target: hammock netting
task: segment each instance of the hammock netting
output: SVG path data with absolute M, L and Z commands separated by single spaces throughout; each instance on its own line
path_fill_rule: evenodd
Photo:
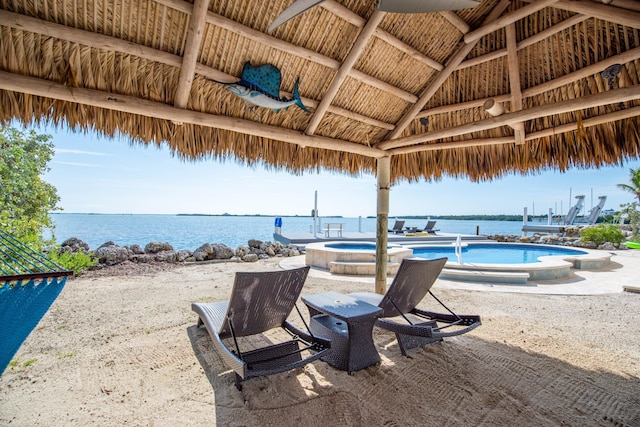
M 44 256 L 25 245 L 3 230 L 0 230 L 0 375 L 2 374 L 19 348 L 47 311 L 64 287 L 66 280 L 74 272 L 65 270 Z

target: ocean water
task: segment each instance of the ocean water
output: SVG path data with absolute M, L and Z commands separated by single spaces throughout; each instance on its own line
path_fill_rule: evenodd
M 71 237 L 76 237 L 86 242 L 93 250 L 109 240 L 123 246 L 138 244 L 143 247 L 148 243 L 153 241 L 170 243 L 176 250 L 185 249 L 194 250 L 205 243 L 222 243 L 234 248 L 240 245 L 247 245 L 248 240 L 253 239 L 272 242 L 276 216 L 194 216 L 158 215 L 72 214 L 54 213 L 52 217 L 56 226 L 54 231 L 45 233 L 44 237 L 49 238 L 54 235 L 58 244 Z M 516 221 L 437 220 L 435 228 L 447 233 L 475 234 L 478 226 L 481 234 L 521 234 L 522 222 Z M 344 223 L 344 232 L 376 232 L 376 218 L 338 218 L 322 217 L 320 223 L 337 222 Z M 282 233 L 312 233 L 314 220 L 310 217 L 282 217 Z M 427 220 L 406 220 L 405 226 L 425 227 Z M 390 218 L 390 227 L 396 218 Z

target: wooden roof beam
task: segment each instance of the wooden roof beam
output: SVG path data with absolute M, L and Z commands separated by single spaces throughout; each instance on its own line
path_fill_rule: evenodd
M 589 16 L 577 14 L 531 37 L 520 41 L 517 45 L 517 50 L 523 49 L 541 41 L 557 33 L 572 27 L 590 18 Z M 502 57 L 507 55 L 507 49 L 505 48 L 464 61 L 459 65 L 458 70 L 470 67 Z
M 46 80 L 0 71 L 0 89 L 10 91 L 44 97 L 79 104 L 171 121 L 175 121 L 236 132 L 254 136 L 263 137 L 297 145 L 303 147 L 310 147 L 357 154 L 373 158 L 384 157 L 388 154 L 383 151 L 361 144 L 333 138 L 306 135 L 300 132 L 254 122 L 249 120 L 205 113 L 173 107 L 160 102 L 146 100 L 134 97 L 90 89 L 68 87 L 64 85 Z
M 589 108 L 594 108 L 610 104 L 616 104 L 640 99 L 640 84 L 586 96 L 575 99 L 570 99 L 552 104 L 546 104 L 528 109 L 509 113 L 503 115 L 449 128 L 431 132 L 378 143 L 375 147 L 384 150 L 389 150 L 462 135 L 475 132 L 479 132 L 507 125 L 511 125 L 522 122 L 556 114 L 568 113 Z
M 438 71 L 442 70 L 444 66 L 438 62 L 422 53 L 381 28 L 377 28 L 373 35 L 410 56 L 414 59 Z M 364 27 L 367 22 L 366 19 L 353 12 L 349 9 L 333 0 L 325 0 L 319 5 L 323 8 L 353 25 L 359 27 Z
M 621 120 L 629 119 L 635 117 L 640 116 L 640 106 L 623 109 L 610 113 L 600 115 L 587 119 L 582 120 L 580 123 L 576 122 L 553 127 L 530 133 L 526 137 L 526 141 L 549 137 L 561 133 L 573 132 L 581 128 L 596 126 Z
M 640 29 L 640 2 L 636 0 L 614 0 L 609 4 L 604 4 L 600 2 L 591 0 L 560 0 L 552 7 L 590 16 L 591 17 L 634 28 Z M 521 0 L 530 3 L 534 3 L 534 0 Z
M 348 76 L 353 67 L 364 51 L 369 41 L 385 14 L 385 12 L 375 11 L 359 35 L 342 65 L 334 77 L 329 87 L 313 115 L 305 132 L 308 135 L 313 135 L 338 91 L 340 87 Z
M 508 57 L 508 67 L 509 81 L 511 93 L 511 112 L 519 111 L 522 110 L 522 97 L 520 77 L 520 68 L 517 54 L 515 24 L 512 23 L 506 26 L 506 33 Z M 524 144 L 525 131 L 523 122 L 519 122 L 511 125 L 514 130 L 514 134 L 517 146 Z
M 601 115 L 584 120 L 580 123 L 576 122 L 550 128 L 528 134 L 525 139 L 527 142 L 563 133 L 574 132 L 580 127 L 586 128 L 640 116 L 640 106 L 621 110 Z M 437 151 L 449 149 L 483 146 L 491 145 L 491 146 L 515 143 L 515 139 L 512 137 L 474 139 L 413 146 L 398 148 L 389 150 L 387 154 L 394 155 L 398 155 L 430 151 Z
M 449 60 L 444 68 L 425 89 L 422 93 L 419 100 L 413 104 L 397 124 L 395 129 L 388 134 L 386 139 L 393 139 L 398 138 L 436 92 L 455 70 L 458 66 L 475 46 L 476 42 L 464 45 L 458 49 Z M 501 0 L 500 2 L 485 19 L 485 23 L 491 22 L 497 19 L 510 4 L 510 0 Z
M 640 1 L 636 0 L 596 0 L 602 3 L 616 7 L 631 10 L 640 12 Z
M 194 77 L 204 31 L 205 24 L 205 20 L 210 1 L 208 0 L 195 0 L 188 28 L 188 33 L 177 87 L 174 99 L 174 105 L 179 108 L 186 108 L 189 98 Z
M 616 7 L 613 5 L 607 5 L 587 0 L 573 0 L 569 1 L 565 0 L 560 0 L 553 7 L 577 13 L 583 14 L 614 23 L 638 29 L 640 29 L 640 12 L 633 10 L 620 7 Z M 638 6 L 631 3 L 630 6 Z
M 622 64 L 633 61 L 640 58 L 640 46 L 599 62 L 542 84 L 525 89 L 522 92 L 523 98 L 536 96 L 599 73 L 608 67 L 615 64 Z M 425 110 L 415 117 L 420 118 L 467 109 L 481 107 L 488 99 L 492 99 L 497 102 L 504 102 L 509 100 L 510 94 L 505 94 L 487 98 L 479 99 L 458 104 L 446 105 Z
M 464 35 L 464 39 L 465 43 L 469 44 L 477 41 L 484 36 L 518 21 L 529 15 L 545 8 L 559 1 L 560 0 L 536 0 L 536 1 L 528 5 L 513 11 L 497 19 L 495 19 L 484 24 L 479 28 Z
M 389 33 L 378 27 L 374 32 L 374 36 L 406 54 L 416 61 L 428 66 L 437 71 L 441 71 L 444 67 L 443 65 L 425 55 L 416 49 L 408 45 Z
M 440 14 L 442 16 L 450 22 L 454 26 L 463 34 L 467 34 L 470 30 L 470 26 L 453 11 L 441 11 Z

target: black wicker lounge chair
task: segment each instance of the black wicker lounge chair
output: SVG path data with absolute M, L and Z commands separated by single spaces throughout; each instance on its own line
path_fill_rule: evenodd
M 236 374 L 236 386 L 240 391 L 243 380 L 287 371 L 304 365 L 321 357 L 329 350 L 330 342 L 324 339 L 312 336 L 311 332 L 304 332 L 286 320 L 296 304 L 309 270 L 309 266 L 296 269 L 268 272 L 242 272 L 236 273 L 231 299 L 227 301 L 208 303 L 192 303 L 192 309 L 199 315 L 198 326 L 205 325 L 218 352 L 225 362 Z M 260 334 L 275 328 L 282 328 L 293 337 L 287 341 L 255 349 L 255 343 L 245 342 L 239 338 Z M 239 348 L 243 344 L 254 348 L 244 351 Z M 307 326 L 300 312 L 299 313 L 303 323 Z
M 436 221 L 430 220 L 422 231 L 422 232 L 426 232 L 431 234 L 435 234 L 436 231 L 439 231 L 439 229 L 434 229 L 434 227 L 436 223 Z
M 479 315 L 459 315 L 452 312 L 438 299 L 434 296 L 430 289 L 446 263 L 447 257 L 434 260 L 411 258 L 404 259 L 390 287 L 385 295 L 366 292 L 360 292 L 349 294 L 355 298 L 383 308 L 383 314 L 376 322 L 376 326 L 395 333 L 402 354 L 406 356 L 406 350 L 441 340 L 446 337 L 455 336 L 468 332 L 481 324 Z M 423 299 L 429 293 L 436 301 L 446 309 L 449 313 L 438 313 L 415 308 Z
M 388 232 L 396 234 L 402 234 L 405 222 L 405 220 L 396 220 L 394 225 Z

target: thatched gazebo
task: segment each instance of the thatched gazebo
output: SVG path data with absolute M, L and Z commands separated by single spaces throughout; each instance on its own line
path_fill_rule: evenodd
M 139 143 L 165 145 L 182 157 L 195 160 L 231 158 L 246 164 L 261 164 L 294 172 L 323 169 L 353 174 L 370 173 L 378 176 L 378 259 L 376 290 L 384 291 L 389 188 L 395 181 L 437 178 L 445 174 L 484 181 L 507 173 L 613 164 L 640 154 L 640 0 L 547 0 L 527 1 L 483 0 L 473 8 L 426 13 L 391 13 L 376 9 L 375 0 L 324 1 L 269 33 L 270 24 L 293 0 L 41 0 L 0 0 L 0 108 L 2 120 L 46 121 L 109 135 L 124 134 Z M 299 78 L 299 94 L 309 113 L 295 106 L 279 111 L 249 105 L 222 83 L 237 83 L 247 62 L 253 65 L 271 64 L 282 72 L 281 95 L 289 99 Z

